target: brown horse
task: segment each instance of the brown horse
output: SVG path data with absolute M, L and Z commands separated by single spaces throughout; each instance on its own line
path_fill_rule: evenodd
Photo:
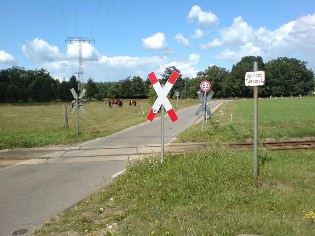
M 122 107 L 123 105 L 122 99 L 112 99 L 109 101 L 109 105 L 110 109 L 113 105 L 118 105 L 118 107 Z
M 130 107 L 131 105 L 136 106 L 137 102 L 136 103 L 136 99 L 130 99 L 129 102 Z

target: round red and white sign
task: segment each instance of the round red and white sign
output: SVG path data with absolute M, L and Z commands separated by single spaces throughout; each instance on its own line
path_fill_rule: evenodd
M 211 85 L 209 81 L 205 80 L 206 81 L 202 81 L 200 85 L 201 90 L 205 92 L 209 91 L 211 87 Z

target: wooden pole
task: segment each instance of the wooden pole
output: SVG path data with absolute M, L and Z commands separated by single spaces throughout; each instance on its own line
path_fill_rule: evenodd
M 67 128 L 68 128 L 68 120 L 67 109 L 67 105 L 68 104 L 64 103 L 64 127 Z

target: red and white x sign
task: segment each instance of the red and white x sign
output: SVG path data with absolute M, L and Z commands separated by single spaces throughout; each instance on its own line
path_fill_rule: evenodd
M 178 78 L 180 74 L 176 71 L 174 71 L 169 78 L 167 82 L 163 88 L 162 87 L 155 75 L 152 71 L 148 76 L 152 84 L 154 89 L 157 93 L 158 97 L 152 107 L 147 117 L 148 120 L 152 121 L 156 115 L 161 106 L 162 105 L 163 105 L 168 114 L 172 121 L 173 122 L 174 122 L 179 119 L 167 97 L 167 95 L 171 89 Z

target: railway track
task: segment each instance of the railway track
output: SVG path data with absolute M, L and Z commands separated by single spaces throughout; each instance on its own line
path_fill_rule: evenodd
M 261 147 L 265 148 L 269 150 L 288 150 L 293 149 L 291 150 L 304 149 L 315 149 L 315 140 L 304 140 L 300 141 L 275 141 L 269 142 L 271 141 L 266 141 L 259 143 L 259 147 Z M 229 147 L 240 149 L 251 149 L 253 145 L 252 143 L 231 143 L 233 144 L 228 144 Z

